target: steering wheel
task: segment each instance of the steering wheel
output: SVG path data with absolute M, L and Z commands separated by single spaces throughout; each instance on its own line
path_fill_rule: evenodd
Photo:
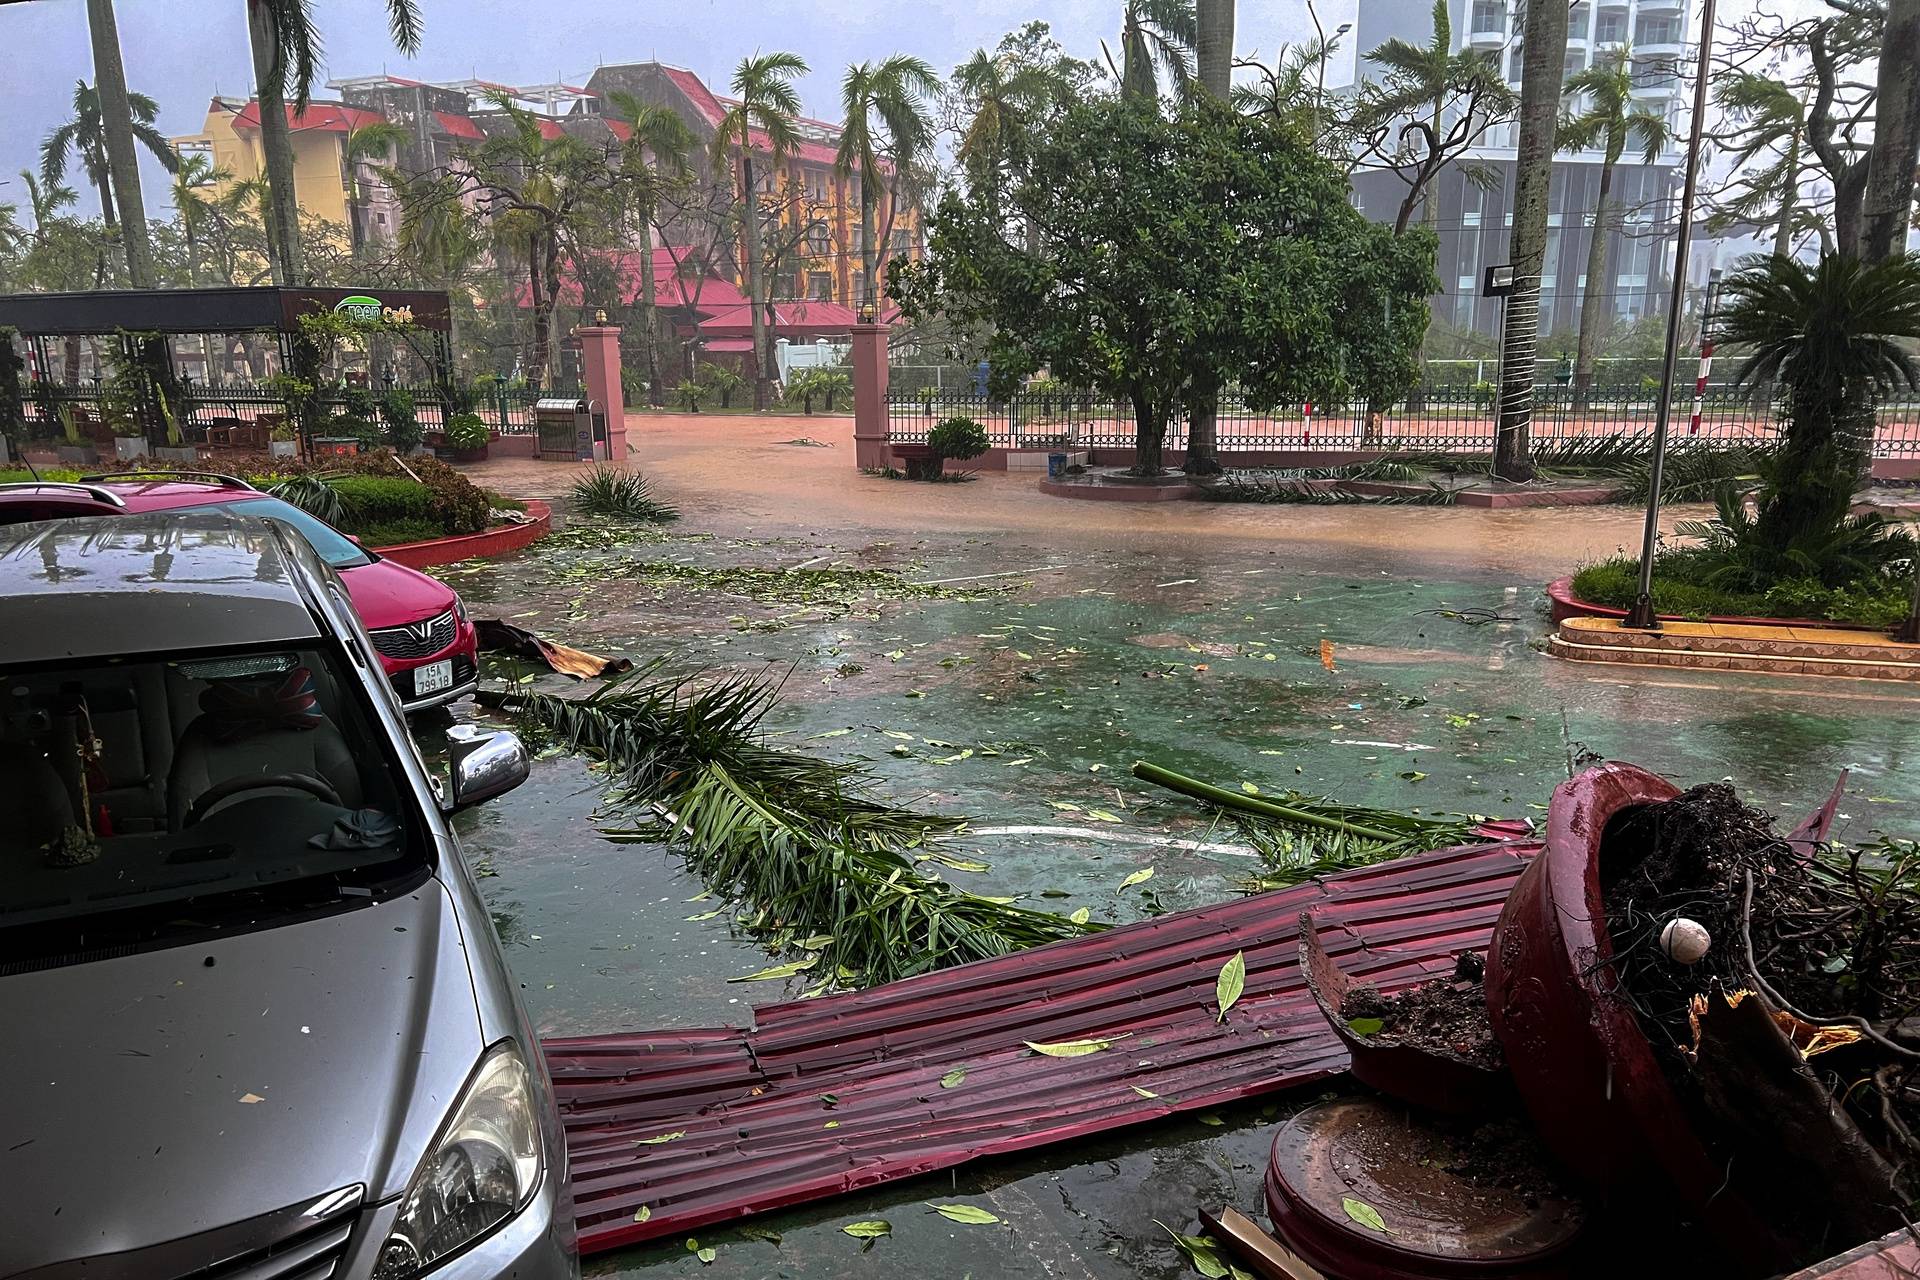
M 334 787 L 323 779 L 306 774 L 293 773 L 240 776 L 214 785 L 192 801 L 182 823 L 182 828 L 195 826 L 214 808 L 231 797 L 248 791 L 268 789 L 292 789 L 306 792 L 332 805 L 341 806 L 342 800 Z

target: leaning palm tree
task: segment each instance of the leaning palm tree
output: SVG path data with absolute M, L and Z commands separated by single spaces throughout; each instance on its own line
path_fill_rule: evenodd
M 1870 456 L 1879 397 L 1920 384 L 1920 365 L 1911 345 L 1920 341 L 1920 258 L 1904 254 L 1870 264 L 1849 256 L 1827 254 L 1812 268 L 1786 256 L 1769 257 L 1741 270 L 1728 282 L 1715 336 L 1721 344 L 1746 350 L 1734 374 L 1738 385 L 1775 380 L 1784 390 L 1784 433 L 1758 513 L 1756 534 L 1767 547 L 1788 548 L 1804 538 L 1838 527 L 1847 517 L 1855 487 Z
M 1194 75 L 1193 52 L 1200 36 L 1194 0 L 1126 0 L 1121 36 L 1122 58 L 1120 67 L 1114 69 L 1112 55 L 1103 42 L 1103 51 L 1120 84 L 1123 95 L 1148 99 L 1158 98 L 1161 72 L 1169 77 L 1177 94 L 1184 96 L 1189 92 Z
M 105 159 L 117 201 L 129 281 L 136 288 L 151 288 L 157 283 L 138 167 L 136 142 L 143 142 L 151 151 L 158 136 L 151 127 L 154 114 L 151 101 L 142 99 L 144 115 L 126 85 L 113 0 L 87 0 L 87 7 Z M 155 153 L 170 172 L 178 162 L 174 152 L 163 143 Z
M 764 410 L 771 406 L 771 357 L 766 316 L 768 297 L 761 229 L 763 213 L 755 163 L 756 151 L 769 156 L 769 185 L 777 184 L 783 160 L 799 143 L 795 122 L 802 109 L 791 79 L 809 71 L 804 59 L 792 52 L 776 52 L 747 57 L 738 64 L 730 85 L 737 100 L 718 123 L 710 146 L 716 167 L 724 163 L 736 169 L 739 185 L 737 216 L 741 224 L 754 348 L 752 355 L 755 409 Z
M 1058 64 L 1044 66 L 978 50 L 952 73 L 952 86 L 966 114 L 954 152 L 972 192 L 984 197 L 997 225 L 1001 219 L 1006 192 L 1018 161 L 1037 132 L 1072 100 L 1073 85 Z M 1036 229 L 1028 227 L 1029 247 L 1037 249 Z
M 623 172 L 631 181 L 630 207 L 640 239 L 640 310 L 645 374 L 650 405 L 665 406 L 665 388 L 658 356 L 653 230 L 661 201 L 669 192 L 685 185 L 693 177 L 689 159 L 697 141 L 676 111 L 662 105 L 645 102 L 624 91 L 612 91 L 607 99 L 631 129 L 622 146 L 621 161 Z
M 1778 80 L 1749 72 L 1738 72 L 1715 88 L 1715 103 L 1731 121 L 1717 139 L 1724 147 L 1729 169 L 1736 172 L 1760 156 L 1774 157 L 1740 180 L 1739 197 L 1721 204 L 1708 226 L 1717 230 L 1768 220 L 1774 224 L 1773 254 L 1777 256 L 1790 256 L 1801 210 L 1799 195 L 1806 158 L 1806 105 L 1792 88 Z
M 295 111 L 303 111 L 308 104 L 311 85 L 320 50 L 320 36 L 312 21 L 310 0 L 247 0 L 248 25 L 267 181 L 266 229 L 272 280 L 279 285 L 303 283 L 304 270 L 287 101 L 290 87 Z M 417 0 L 385 0 L 393 43 L 406 54 L 419 51 L 420 17 Z
M 365 208 L 370 193 L 362 168 L 370 168 L 377 174 L 389 169 L 396 148 L 413 136 L 408 129 L 394 122 L 379 120 L 353 127 L 346 135 L 343 148 L 349 191 L 348 229 L 350 246 L 356 250 L 367 240 L 361 220 L 368 216 Z
M 30 247 L 37 247 L 43 242 L 52 221 L 60 216 L 61 211 L 77 204 L 77 194 L 72 188 L 59 183 L 43 183 L 31 170 L 18 171 L 28 198 L 26 210 L 32 225 Z
M 111 229 L 119 225 L 114 195 L 113 168 L 110 160 L 100 98 L 95 88 L 82 81 L 76 83 L 72 100 L 73 116 L 50 132 L 42 142 L 40 180 L 51 188 L 61 183 L 75 158 L 100 197 L 103 221 Z M 171 172 L 179 161 L 164 137 L 152 124 L 157 114 L 157 104 L 144 94 L 128 94 L 134 137 Z
M 1564 114 L 1555 139 L 1560 150 L 1602 152 L 1598 194 L 1593 218 L 1573 380 L 1575 408 L 1584 408 L 1591 393 L 1595 360 L 1608 315 L 1608 251 L 1619 208 L 1611 193 L 1617 165 L 1630 144 L 1645 164 L 1652 164 L 1672 133 L 1666 117 L 1634 102 L 1627 51 L 1622 49 L 1566 80 L 1566 94 L 1571 101 L 1587 100 L 1584 111 Z

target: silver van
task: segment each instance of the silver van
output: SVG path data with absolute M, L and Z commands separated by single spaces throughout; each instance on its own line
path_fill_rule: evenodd
M 0 527 L 0 1122 L 0 1276 L 52 1280 L 387 1280 L 578 1276 L 565 1149 L 543 1061 L 447 818 L 524 780 L 528 759 L 514 735 L 468 733 L 450 744 L 450 780 L 429 778 L 376 654 L 337 577 L 288 527 L 234 514 L 188 511 Z

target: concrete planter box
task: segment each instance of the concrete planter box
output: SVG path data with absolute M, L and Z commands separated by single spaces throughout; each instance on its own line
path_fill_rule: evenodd
M 193 446 L 159 446 L 153 451 L 156 458 L 162 461 L 186 464 L 192 464 L 198 461 L 198 452 Z
M 298 440 L 268 440 L 268 447 L 269 455 L 276 458 L 293 458 L 297 456 L 298 448 Z
M 114 436 L 115 454 L 119 460 L 128 461 L 143 457 L 147 451 L 147 440 L 141 436 Z
M 63 443 L 56 446 L 56 456 L 61 465 L 91 465 L 98 462 L 98 453 L 96 447 L 90 443 L 76 445 Z

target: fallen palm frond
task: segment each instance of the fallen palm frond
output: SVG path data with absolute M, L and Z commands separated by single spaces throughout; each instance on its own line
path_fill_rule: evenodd
M 604 832 L 615 841 L 671 842 L 710 890 L 737 906 L 739 926 L 775 949 L 807 952 L 806 967 L 826 984 L 866 985 L 1018 950 L 1105 927 L 1017 905 L 1013 900 L 967 893 L 919 869 L 920 862 L 954 865 L 953 857 L 930 842 L 963 830 L 966 819 L 903 809 L 873 795 L 870 777 L 857 767 L 769 747 L 757 737 L 757 725 L 772 703 L 777 686 L 739 676 L 694 680 L 665 676 L 658 662 L 612 682 L 587 698 L 569 699 L 516 687 L 484 699 L 518 714 L 565 746 L 606 763 L 619 804 L 650 809 L 653 822 Z
M 582 515 L 606 517 L 645 523 L 667 523 L 678 519 L 679 513 L 673 505 L 653 498 L 648 478 L 641 474 L 606 465 L 598 465 L 571 483 L 568 496 L 570 512 Z
M 267 493 L 330 524 L 338 525 L 345 522 L 345 509 L 339 494 L 329 481 L 333 477 L 326 473 L 307 472 L 289 476 L 269 486 Z
M 1245 887 L 1251 892 L 1279 888 L 1322 875 L 1471 841 L 1473 821 L 1461 816 L 1431 817 L 1372 807 L 1351 805 L 1289 791 L 1273 797 L 1222 788 L 1142 760 L 1133 766 L 1134 777 L 1186 795 L 1223 811 L 1235 821 L 1245 839 L 1267 863 L 1268 873 L 1251 879 Z
M 1404 477 L 1346 475 L 1327 477 L 1288 475 L 1266 475 L 1245 477 L 1231 476 L 1205 489 L 1204 496 L 1209 501 L 1269 504 L 1327 505 L 1454 505 L 1454 491 L 1430 478 L 1423 489 L 1387 494 L 1362 493 L 1343 487 L 1345 481 L 1358 479 L 1399 480 Z M 1403 478 L 1410 484 L 1421 478 L 1415 475 Z

